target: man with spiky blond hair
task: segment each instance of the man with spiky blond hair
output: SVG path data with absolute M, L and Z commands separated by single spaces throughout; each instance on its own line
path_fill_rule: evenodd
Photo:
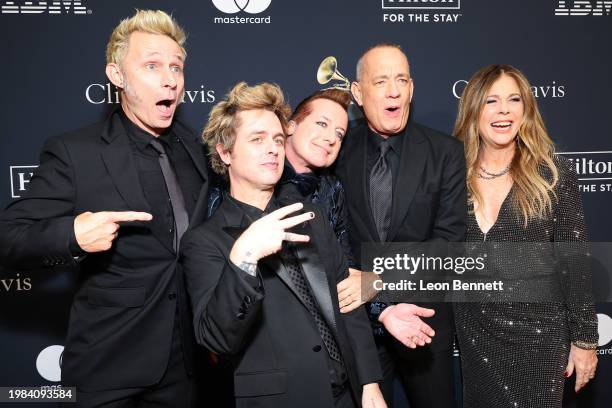
M 40 164 L 23 197 L 11 203 L 0 216 L 0 263 L 11 268 L 72 267 L 77 275 L 77 287 L 72 306 L 62 365 L 63 385 L 76 387 L 77 407 L 157 406 L 193 407 L 194 384 L 193 371 L 195 345 L 191 315 L 178 255 L 180 239 L 188 228 L 201 222 L 206 208 L 208 179 L 204 149 L 192 131 L 175 119 L 175 112 L 184 92 L 185 33 L 172 17 L 162 11 L 138 10 L 132 17 L 124 20 L 114 29 L 107 46 L 107 76 L 120 92 L 121 105 L 103 122 L 48 140 L 41 153 Z

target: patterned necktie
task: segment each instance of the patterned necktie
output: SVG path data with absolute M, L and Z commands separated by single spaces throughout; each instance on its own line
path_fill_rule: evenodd
M 178 251 L 180 239 L 187 229 L 189 223 L 188 214 L 186 210 L 183 195 L 177 177 L 164 148 L 159 140 L 154 139 L 149 142 L 159 155 L 159 162 L 168 192 L 175 222 L 173 248 Z
M 380 154 L 370 173 L 370 203 L 373 216 L 381 243 L 386 240 L 391 218 L 392 186 L 392 174 L 391 169 L 386 160 L 386 155 L 390 148 L 389 142 L 385 141 L 380 144 Z
M 290 249 L 285 249 L 280 253 L 284 265 L 287 270 L 291 280 L 300 298 L 314 318 L 319 332 L 331 359 L 336 361 L 343 365 L 340 349 L 329 327 L 323 318 L 316 304 L 305 277 L 304 276 L 301 268 Z

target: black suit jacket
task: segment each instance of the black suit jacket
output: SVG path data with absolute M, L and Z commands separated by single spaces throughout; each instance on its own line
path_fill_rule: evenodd
M 415 242 L 436 241 L 463 242 L 465 233 L 467 209 L 465 175 L 465 161 L 462 143 L 454 138 L 410 121 L 404 131 L 399 173 L 394 181 L 394 190 L 390 228 L 387 235 L 387 242 Z M 349 236 L 356 263 L 362 262 L 362 243 L 379 242 L 378 235 L 372 213 L 366 187 L 370 177 L 366 167 L 369 134 L 367 124 L 363 119 L 352 125 L 343 145 L 335 169 L 344 186 L 347 198 L 349 218 Z M 434 349 L 444 349 L 452 347 L 453 319 L 450 304 L 425 305 L 436 309 L 436 316 L 427 320 L 437 333 L 430 347 Z
M 229 254 L 235 241 L 250 223 L 233 200 L 225 199 L 212 217 L 204 224 L 188 233 L 183 240 L 181 253 L 194 315 L 197 342 L 220 354 L 229 356 L 234 370 L 234 389 L 238 407 L 333 407 L 333 402 L 325 348 L 312 316 L 293 291 L 290 279 L 278 256 L 274 255 L 262 259 L 258 264 L 258 278 L 252 278 L 229 261 Z M 294 245 L 294 249 L 322 314 L 336 338 L 345 361 L 354 397 L 360 402 L 361 385 L 381 380 L 380 368 L 370 326 L 363 307 L 348 314 L 340 314 L 335 284 L 347 276 L 347 262 L 323 213 L 313 204 L 304 204 L 304 211 L 315 211 L 315 219 L 293 230 L 311 236 L 310 243 Z
M 62 366 L 62 383 L 91 391 L 152 385 L 162 377 L 169 360 L 176 307 L 179 311 L 183 348 L 189 372 L 193 369 L 193 352 L 195 344 L 182 271 L 177 267 L 178 257 L 172 246 L 167 227 L 154 220 L 148 223 L 129 223 L 121 226 L 118 237 L 110 250 L 86 255 L 80 263 L 74 260 L 70 245 L 74 238 L 73 224 L 76 215 L 86 211 L 151 211 L 142 190 L 126 132 L 117 109 L 105 121 L 71 133 L 49 139 L 42 150 L 40 163 L 23 197 L 11 203 L 0 216 L 0 260 L 5 265 L 17 269 L 73 265 L 77 275 L 77 287 L 72 306 Z M 173 132 L 183 142 L 204 182 L 200 190 L 184 199 L 198 201 L 190 225 L 197 225 L 203 221 L 207 199 L 207 172 L 204 150 L 192 131 L 176 121 Z

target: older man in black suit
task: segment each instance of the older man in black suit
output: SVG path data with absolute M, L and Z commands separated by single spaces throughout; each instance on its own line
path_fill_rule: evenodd
M 365 120 L 359 122 L 349 130 L 337 163 L 336 171 L 343 183 L 347 197 L 351 246 L 356 260 L 361 261 L 362 243 L 447 241 L 459 242 L 464 239 L 466 210 L 465 163 L 462 145 L 456 139 L 408 120 L 413 92 L 413 82 L 407 57 L 398 45 L 381 43 L 364 52 L 357 65 L 357 81 L 353 82 L 351 88 L 355 101 L 363 110 Z M 378 347 L 385 380 L 383 390 L 388 400 L 392 394 L 391 386 L 394 367 L 398 370 L 413 408 L 448 408 L 453 406 L 452 361 L 453 319 L 450 304 L 427 304 L 432 310 L 405 304 L 391 305 L 378 314 L 386 305 L 376 302 L 368 305 L 373 318 L 377 318 L 388 330 L 376 327 Z M 341 307 L 360 302 L 361 282 L 372 281 L 358 276 L 351 276 L 342 286 Z M 427 320 L 431 327 L 420 320 L 417 315 L 431 317 L 435 311 L 435 315 Z M 368 270 L 369 265 L 361 265 L 361 270 Z

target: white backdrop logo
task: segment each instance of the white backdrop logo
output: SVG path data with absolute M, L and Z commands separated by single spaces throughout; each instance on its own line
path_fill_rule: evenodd
M 225 16 L 223 17 L 217 16 L 212 19 L 215 24 L 271 24 L 271 15 L 261 16 L 257 15 L 268 9 L 272 0 L 212 0 L 213 5 L 220 11 L 226 14 L 235 14 L 243 12 L 249 15 L 240 14 L 232 16 Z
M 599 335 L 598 346 L 601 347 L 607 346 L 612 340 L 612 318 L 605 314 L 597 314 L 598 322 L 598 329 Z M 612 348 L 600 348 L 597 352 L 597 354 L 602 355 L 612 355 Z
M 385 9 L 460 9 L 460 4 L 461 0 L 382 0 L 382 8 Z
M 30 277 L 22 277 L 20 273 L 16 273 L 14 277 L 5 277 L 0 280 L 0 291 L 13 292 L 30 291 L 32 288 L 32 282 Z
M 28 183 L 29 183 L 34 171 L 38 167 L 31 165 L 29 166 L 10 166 L 9 171 L 10 171 L 11 189 L 11 198 L 19 198 L 26 189 Z
M 92 14 L 92 10 L 83 6 L 81 0 L 63 0 L 59 1 L 39 1 L 35 2 L 31 1 L 20 2 L 10 1 L 2 1 L 1 14 L 41 14 L 45 13 L 53 15 L 67 14 L 82 15 Z
M 271 3 L 271 0 L 211 0 L 217 9 L 225 13 L 230 14 L 234 14 L 239 12 L 244 11 L 251 14 L 256 14 L 260 13 L 264 11 L 268 8 Z
M 383 23 L 457 23 L 463 14 L 456 12 L 461 9 L 461 0 L 381 0 L 381 7 L 383 11 Z
M 120 100 L 119 93 L 115 87 L 109 82 L 105 83 L 106 84 L 96 83 L 89 84 L 85 89 L 85 99 L 92 104 L 119 104 Z M 215 90 L 206 88 L 205 85 L 200 85 L 200 89 L 185 90 L 181 103 L 214 103 L 216 100 Z
M 61 381 L 61 369 L 62 355 L 64 347 L 60 345 L 52 345 L 42 350 L 39 354 L 36 360 L 36 368 L 41 377 L 48 381 L 57 382 Z
M 579 190 L 584 193 L 599 192 L 612 192 L 612 151 L 585 151 L 583 152 L 557 152 L 557 154 L 562 155 L 570 161 L 573 168 L 578 176 L 579 186 Z
M 555 11 L 555 16 L 608 16 L 612 15 L 612 0 L 600 0 L 584 1 L 577 0 L 573 1 L 558 1 L 558 5 Z
M 542 85 L 537 85 L 531 86 L 531 91 L 535 98 L 564 98 L 566 95 L 566 89 L 565 85 L 561 84 L 554 80 L 549 83 Z M 465 88 L 469 81 L 463 79 L 454 82 L 452 88 L 453 95 L 458 99 L 460 98 Z

